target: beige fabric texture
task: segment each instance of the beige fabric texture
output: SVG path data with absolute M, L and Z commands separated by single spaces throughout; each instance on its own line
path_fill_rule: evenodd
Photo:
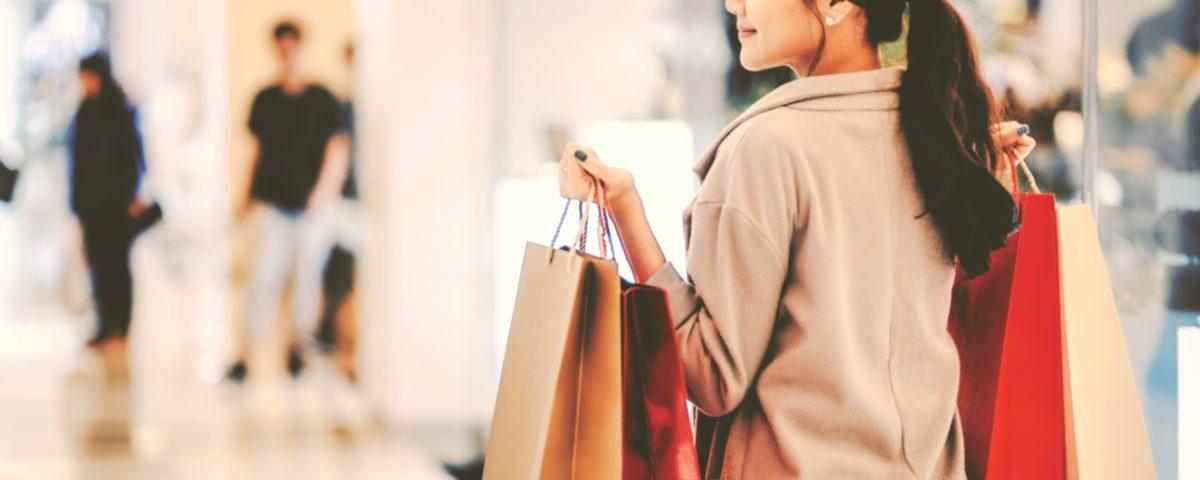
M 955 266 L 944 250 L 916 187 L 898 112 L 901 69 L 890 69 L 795 79 L 768 94 L 727 127 L 695 167 L 702 184 L 683 218 L 688 250 L 686 281 L 670 263 L 653 274 L 648 283 L 668 290 L 690 398 L 702 412 L 730 420 L 720 478 L 739 479 L 965 479 L 961 436 L 956 411 L 959 366 L 956 348 L 946 328 Z

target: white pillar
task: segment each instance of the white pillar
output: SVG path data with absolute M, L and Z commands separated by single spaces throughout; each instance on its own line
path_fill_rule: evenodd
M 361 260 L 360 344 L 363 380 L 386 420 L 394 426 L 429 425 L 479 425 L 484 423 L 495 397 L 490 376 L 490 274 L 492 135 L 491 3 L 472 0 L 417 1 L 413 0 L 360 0 L 358 7 L 360 46 L 357 61 L 357 107 L 364 202 L 368 210 L 367 247 Z
M 1200 451 L 1200 326 L 1179 326 L 1177 343 L 1178 360 L 1177 370 L 1178 378 L 1178 412 L 1179 430 L 1178 437 L 1179 479 L 1200 478 L 1200 460 L 1195 453 Z

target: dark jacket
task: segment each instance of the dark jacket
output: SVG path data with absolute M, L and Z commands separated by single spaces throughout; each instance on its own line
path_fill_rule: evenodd
M 144 157 L 142 143 L 136 124 L 136 111 L 124 101 L 84 100 L 77 112 L 70 136 L 70 205 L 73 212 L 80 217 L 92 214 L 108 214 L 125 210 L 135 197 L 144 167 Z

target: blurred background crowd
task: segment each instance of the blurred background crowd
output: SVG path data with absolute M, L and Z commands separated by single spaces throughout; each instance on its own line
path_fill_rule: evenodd
M 680 214 L 697 186 L 690 165 L 727 120 L 791 75 L 781 70 L 750 74 L 738 68 L 734 25 L 717 0 L 440 0 L 0 0 L 0 472 L 2 478 L 467 478 L 486 435 L 525 240 L 548 242 L 561 207 L 554 161 L 567 139 L 594 147 L 610 163 L 634 170 L 652 223 L 671 261 L 685 268 Z M 1093 201 L 1161 478 L 1178 478 L 1176 326 L 1194 324 L 1200 307 L 1200 0 L 955 0 L 977 35 L 987 78 L 1012 118 L 1030 125 L 1039 145 L 1028 162 L 1042 186 L 1064 202 Z M 1084 3 L 1098 13 L 1094 52 L 1084 48 Z M 889 62 L 903 62 L 903 44 L 884 53 Z M 1085 112 L 1089 92 L 1097 92 L 1098 106 Z M 1085 59 L 1095 61 L 1096 76 L 1085 74 Z

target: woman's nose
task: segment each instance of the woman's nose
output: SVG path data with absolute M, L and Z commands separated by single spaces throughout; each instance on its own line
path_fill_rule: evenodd
M 745 0 L 725 0 L 725 7 L 728 12 L 732 14 L 741 16 L 745 15 Z

